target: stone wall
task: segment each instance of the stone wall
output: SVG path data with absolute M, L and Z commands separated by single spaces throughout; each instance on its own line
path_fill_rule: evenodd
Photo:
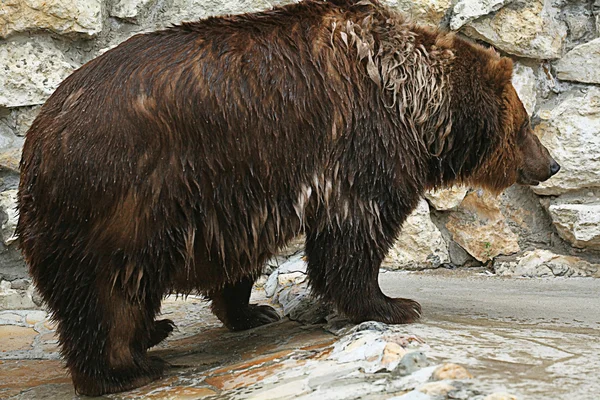
M 600 0 L 387 0 L 388 4 L 409 14 L 417 21 L 443 27 L 492 45 L 516 61 L 514 83 L 534 122 L 536 133 L 563 167 L 559 175 L 535 189 L 512 187 L 497 199 L 479 191 L 460 188 L 429 194 L 406 224 L 405 231 L 386 263 L 387 268 L 435 268 L 441 265 L 466 266 L 486 264 L 503 274 L 564 275 L 597 275 L 600 259 L 600 86 Z M 0 307 L 32 307 L 39 303 L 28 286 L 27 272 L 16 248 L 14 228 L 16 222 L 15 203 L 20 153 L 25 134 L 41 105 L 61 81 L 76 68 L 136 33 L 158 29 L 185 20 L 192 20 L 214 15 L 265 9 L 291 0 L 3 0 L 0 6 Z

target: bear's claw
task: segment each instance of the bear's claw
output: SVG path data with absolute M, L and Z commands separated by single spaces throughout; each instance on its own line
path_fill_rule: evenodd
M 266 305 L 249 304 L 248 307 L 237 311 L 235 315 L 231 317 L 226 325 L 231 331 L 238 331 L 250 329 L 277 321 L 281 318 L 275 309 Z

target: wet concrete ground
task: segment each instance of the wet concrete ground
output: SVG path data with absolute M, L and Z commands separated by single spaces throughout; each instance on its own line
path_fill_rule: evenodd
M 600 399 L 600 280 L 589 278 L 558 278 L 538 279 L 493 277 L 461 271 L 456 272 L 439 270 L 428 274 L 385 273 L 380 275 L 380 283 L 386 293 L 393 296 L 408 296 L 422 303 L 424 314 L 423 323 L 405 327 L 410 332 L 426 339 L 431 348 L 431 354 L 446 357 L 466 367 L 478 378 L 493 386 L 505 388 L 525 399 Z
M 179 328 L 166 342 L 153 351 L 175 366 L 164 379 L 134 391 L 107 397 L 115 399 L 149 398 L 154 399 L 280 399 L 296 398 L 317 399 L 489 399 L 600 399 L 600 279 L 516 279 L 492 277 L 470 272 L 438 271 L 425 273 L 381 273 L 381 286 L 388 295 L 414 298 L 422 303 L 424 319 L 418 324 L 389 327 L 374 324 L 357 333 L 338 319 L 327 325 L 306 325 L 287 320 L 245 332 L 229 333 L 208 310 L 207 304 L 199 298 L 167 299 L 163 307 L 164 317 L 173 319 Z M 41 311 L 0 311 L 0 398 L 31 399 L 70 399 L 76 397 L 58 356 L 52 326 Z M 265 302 L 264 293 L 260 288 L 253 293 L 257 301 Z M 444 363 L 456 363 L 466 368 L 450 366 Z

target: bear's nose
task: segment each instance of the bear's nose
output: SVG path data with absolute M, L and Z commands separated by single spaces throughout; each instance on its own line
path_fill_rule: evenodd
M 552 176 L 559 172 L 560 168 L 561 168 L 559 164 L 554 160 L 552 160 L 552 162 L 550 166 L 550 170 L 551 176 Z

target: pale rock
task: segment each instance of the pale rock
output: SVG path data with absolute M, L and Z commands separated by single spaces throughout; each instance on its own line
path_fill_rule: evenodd
M 13 312 L 8 312 L 4 311 L 6 312 L 0 312 L 0 325 L 21 325 L 21 326 L 25 325 L 23 321 L 23 316 Z
M 74 70 L 74 66 L 67 62 L 62 52 L 49 43 L 42 44 L 34 41 L 24 43 L 14 42 L 6 42 L 0 43 L 0 94 L 0 107 L 14 107 L 41 104 L 46 100 L 59 84 L 63 80 Z
M 0 231 L 4 245 L 9 245 L 16 240 L 15 231 L 18 220 L 17 201 L 17 190 L 8 190 L 0 193 L 0 222 L 1 224 Z
M 458 0 L 453 9 L 452 16 L 450 22 L 450 28 L 453 30 L 458 30 L 464 25 L 478 18 L 498 10 L 508 3 L 509 3 L 513 0 Z
M 517 235 L 511 231 L 506 220 L 499 207 L 499 200 L 486 192 L 480 191 L 473 191 L 466 196 L 458 209 L 450 214 L 446 226 L 456 242 L 478 261 L 485 262 L 501 254 L 512 254 L 520 251 Z
M 0 10 L 0 38 L 5 38 L 15 33 L 48 30 L 60 34 L 74 34 L 89 38 L 95 36 L 103 30 L 102 0 L 3 0 Z
M 306 380 L 294 380 L 289 382 L 279 384 L 275 387 L 253 393 L 246 398 L 249 400 L 276 400 L 297 398 L 306 393 L 310 393 L 311 388 L 307 385 Z
M 379 333 L 370 331 L 362 331 L 345 336 L 335 344 L 333 349 L 328 359 L 341 363 L 360 362 L 360 366 L 368 373 L 373 373 L 399 364 L 396 362 L 384 367 L 381 363 L 387 343 Z
M 0 281 L 0 310 L 29 309 L 33 309 L 38 308 L 34 303 L 29 292 L 23 293 L 15 290 L 11 288 L 10 282 L 6 281 Z
M 592 264 L 578 257 L 559 255 L 548 250 L 536 249 L 515 257 L 501 257 L 493 261 L 493 266 L 497 275 L 508 276 L 540 277 L 563 276 L 570 277 L 573 276 L 598 276 L 600 273 L 600 264 Z
M 451 363 L 447 363 L 442 365 L 435 369 L 432 375 L 432 380 L 447 380 L 466 379 L 470 379 L 474 377 L 467 369 L 462 366 L 455 364 Z
M 27 313 L 26 319 L 26 323 L 32 325 L 34 325 L 45 320 L 47 316 L 46 312 L 42 310 L 35 310 Z
M 9 149 L 4 151 L 0 151 L 0 170 L 5 171 L 11 171 L 17 173 L 19 172 L 19 168 L 22 150 L 22 147 L 18 147 Z
M 468 190 L 468 188 L 460 186 L 454 186 L 450 188 L 435 190 L 430 190 L 425 193 L 425 197 L 432 206 L 437 210 L 441 211 L 453 209 L 460 205 Z
M 408 351 L 398 344 L 393 342 L 388 342 L 385 347 L 383 351 L 383 355 L 381 361 L 382 365 L 389 370 L 393 370 L 397 366 L 399 362 Z
M 276 270 L 270 274 L 269 277 L 263 287 L 265 291 L 267 297 L 272 297 L 276 294 L 278 283 L 278 278 L 279 272 Z
M 434 26 L 438 26 L 452 5 L 452 0 L 385 0 L 386 4 L 403 12 L 409 16 L 416 22 L 427 24 Z
M 389 331 L 389 327 L 384 324 L 373 325 L 374 330 L 367 326 L 368 322 L 356 327 L 337 342 L 328 358 L 339 363 L 358 363 L 358 366 L 367 373 L 374 373 L 380 371 L 393 371 L 397 370 L 402 375 L 410 374 L 428 365 L 425 355 L 421 352 L 414 351 L 409 353 L 401 346 L 397 343 L 389 341 L 384 337 L 383 333 Z
M 594 204 L 574 204 L 562 201 L 560 197 L 551 203 L 548 210 L 554 224 L 560 236 L 575 247 L 600 250 L 600 200 Z
M 418 388 L 419 391 L 432 396 L 445 396 L 451 391 L 457 389 L 450 384 L 446 382 L 430 382 L 423 385 Z
M 519 399 L 515 396 L 508 393 L 502 392 L 498 392 L 489 395 L 484 398 L 484 400 L 517 400 Z
M 298 272 L 294 272 L 290 273 L 283 274 L 281 272 L 278 276 L 278 287 L 286 287 L 299 284 L 305 281 L 307 277 L 306 273 Z
M 533 69 L 515 61 L 514 65 L 512 83 L 529 116 L 532 116 L 535 110 L 537 99 L 537 81 L 535 73 Z
M 436 268 L 445 263 L 449 263 L 449 255 L 447 246 L 440 231 L 431 220 L 429 213 L 429 207 L 426 201 L 422 200 L 415 211 L 408 217 L 402 227 L 401 233 L 394 246 L 390 251 L 383 263 L 384 266 L 391 268 L 423 269 L 428 268 Z
M 431 380 L 433 373 L 438 366 L 432 365 L 433 366 L 424 367 L 419 369 L 414 372 L 407 375 L 394 380 L 389 385 L 390 389 L 399 391 L 403 391 L 412 390 L 427 382 Z M 416 390 L 414 392 L 418 393 L 422 395 L 427 396 L 423 393 Z
M 600 84 L 600 38 L 588 42 L 577 46 L 567 53 L 557 62 L 555 66 L 557 73 L 557 77 L 562 80 L 574 81 L 588 83 Z
M 307 268 L 306 258 L 302 252 L 291 257 L 278 268 L 279 274 L 287 274 L 294 273 L 298 272 L 306 274 Z
M 532 189 L 538 194 L 549 195 L 556 195 L 584 188 L 600 187 L 600 156 L 600 133 L 600 87 L 589 87 L 585 93 L 576 92 L 567 94 L 565 99 L 555 107 L 538 111 L 540 122 L 533 130 L 561 167 L 560 173 Z
M 132 22 L 137 22 L 139 18 L 145 14 L 149 7 L 156 3 L 156 0 L 117 0 L 114 4 L 110 12 L 111 16 L 124 20 Z
M 413 390 L 401 395 L 388 398 L 388 400 L 434 400 L 434 398 L 418 390 Z
M 536 0 L 526 1 L 514 1 L 494 14 L 482 17 L 464 26 L 461 31 L 467 35 L 477 39 L 485 41 L 506 52 L 517 56 L 538 59 L 556 59 L 561 57 L 563 45 L 566 35 L 566 29 L 556 18 L 557 10 L 553 8 L 549 0 Z

